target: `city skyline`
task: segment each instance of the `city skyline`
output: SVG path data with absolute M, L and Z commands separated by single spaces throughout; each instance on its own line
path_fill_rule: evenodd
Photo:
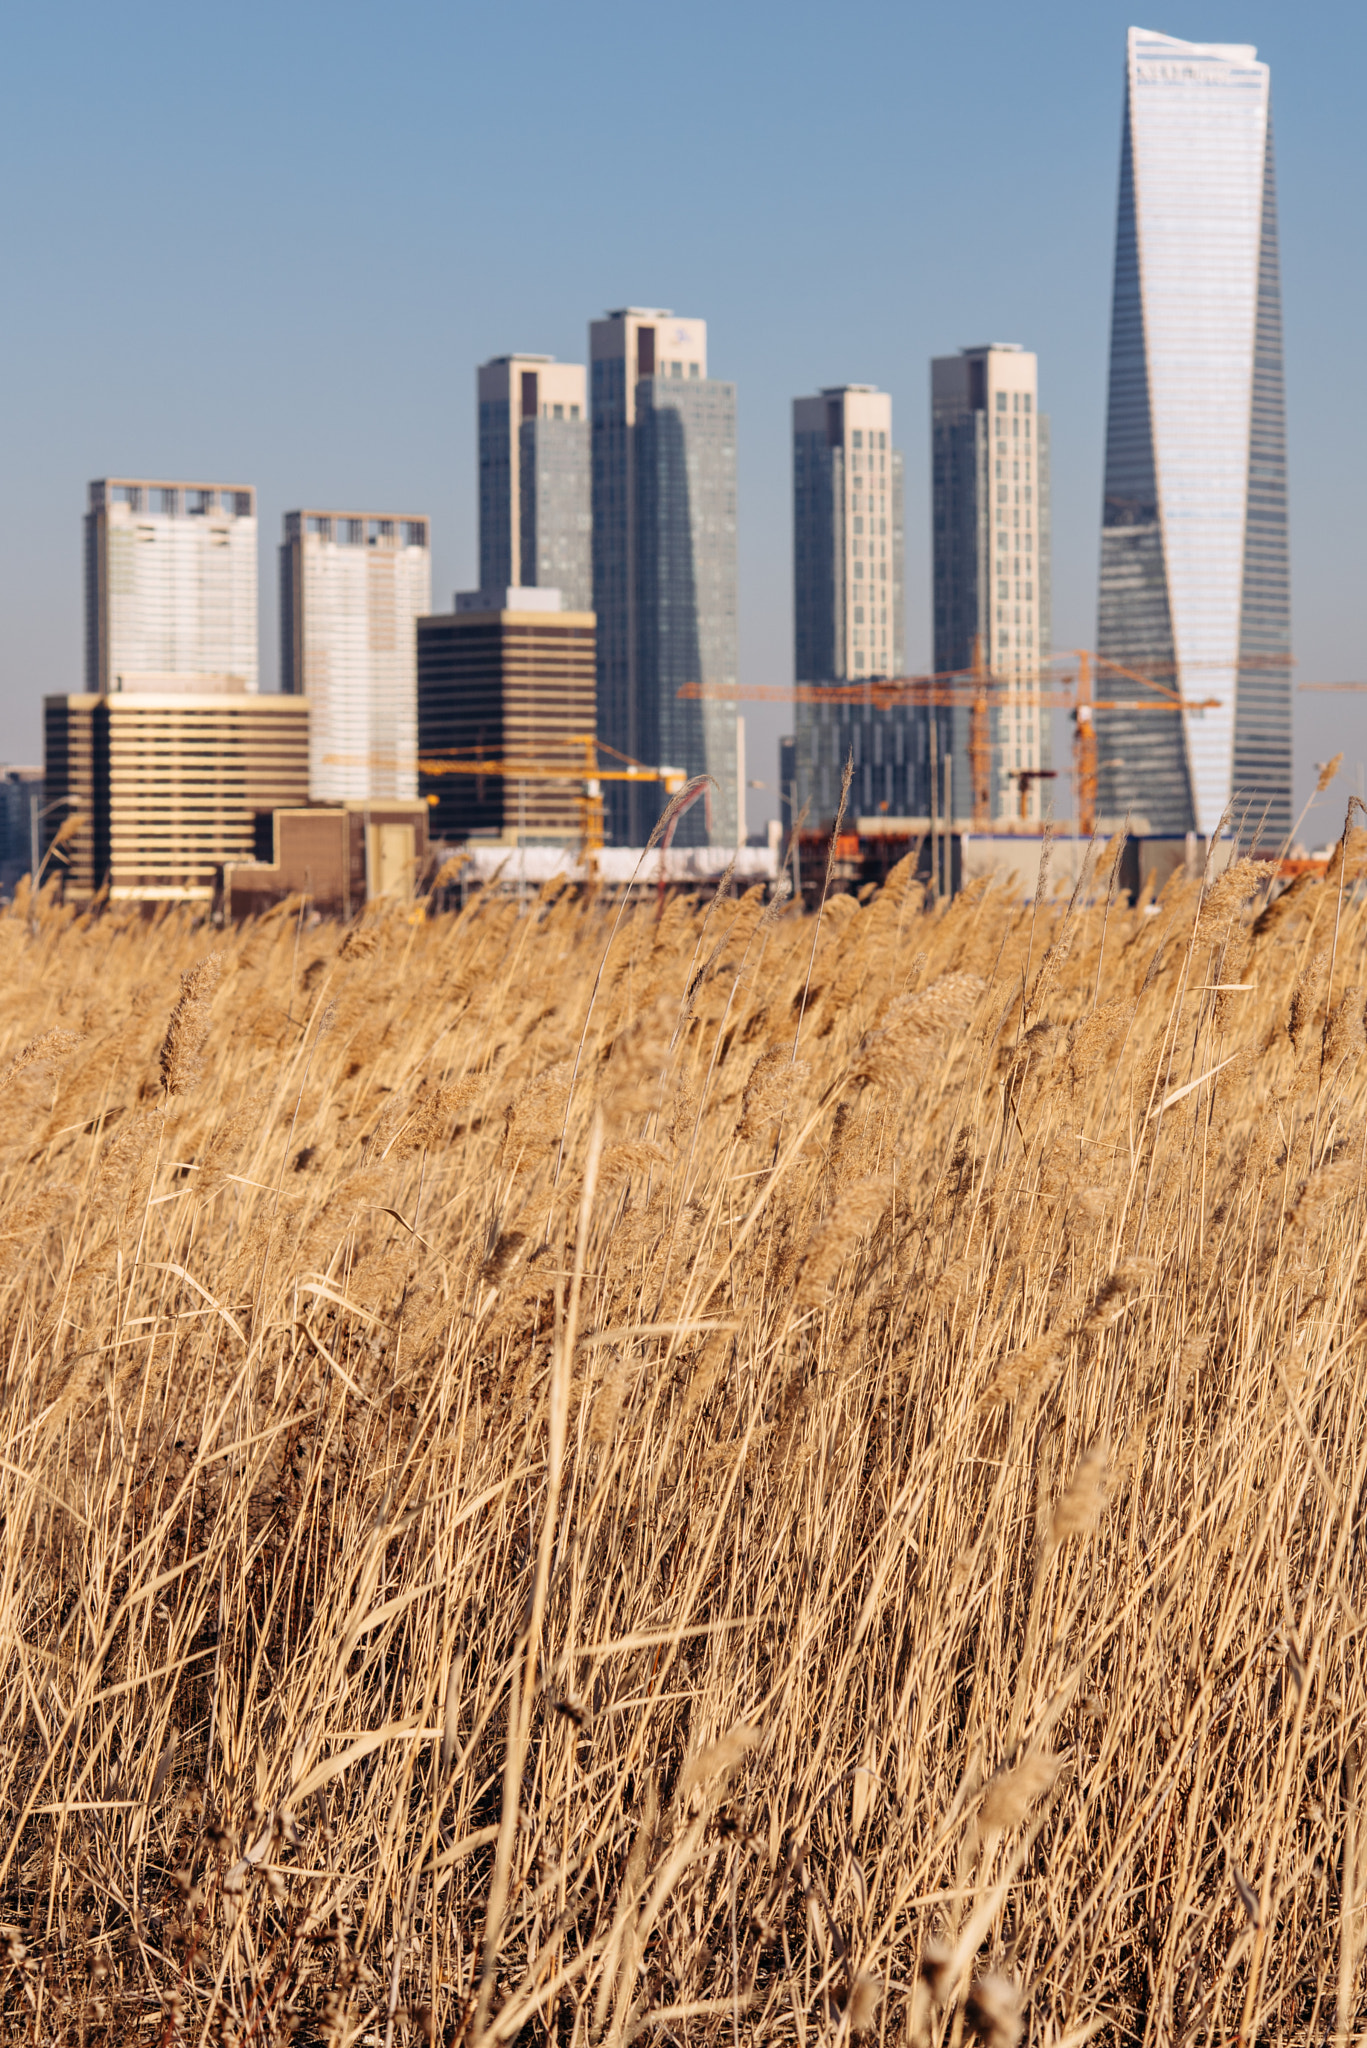
M 1024 23 L 989 9 L 999 64 L 985 75 L 979 151 L 937 185 L 937 156 L 952 126 L 931 81 L 964 54 L 963 26 L 937 21 L 917 33 L 916 74 L 905 74 L 911 31 L 878 12 L 903 101 L 919 111 L 895 149 L 876 133 L 858 174 L 861 194 L 877 164 L 881 194 L 858 208 L 834 141 L 795 148 L 819 76 L 800 18 L 780 37 L 777 15 L 741 27 L 730 86 L 705 85 L 693 113 L 708 141 L 688 187 L 624 198 L 611 218 L 580 203 L 607 158 L 591 122 L 608 103 L 606 80 L 571 131 L 548 97 L 576 75 L 569 43 L 529 51 L 521 85 L 542 123 L 528 166 L 561 161 L 569 174 L 534 213 L 520 163 L 492 196 L 477 248 L 462 258 L 458 304 L 429 263 L 407 327 L 404 378 L 353 383 L 347 348 L 309 352 L 309 378 L 264 382 L 261 369 L 346 305 L 359 347 L 408 274 L 414 222 L 433 213 L 417 188 L 404 221 L 386 221 L 384 275 L 363 215 L 314 220 L 309 243 L 292 242 L 290 276 L 274 264 L 274 227 L 254 221 L 251 267 L 233 282 L 238 313 L 165 330 L 152 369 L 142 322 L 159 301 L 202 293 L 209 274 L 173 232 L 179 195 L 120 219 L 117 276 L 62 208 L 83 156 L 66 114 L 115 89 L 131 111 L 120 175 L 141 191 L 155 104 L 160 142 L 205 126 L 206 92 L 184 44 L 137 24 L 132 39 L 146 83 L 103 47 L 95 16 L 60 107 L 36 93 L 59 123 L 58 177 L 33 194 L 20 243 L 21 320 L 5 345 L 30 401 L 14 421 L 0 726 L 9 758 L 35 757 L 37 695 L 76 683 L 81 633 L 70 522 L 75 493 L 100 469 L 251 476 L 267 531 L 304 490 L 317 502 L 425 503 L 433 516 L 436 601 L 476 580 L 468 367 L 511 345 L 580 357 L 585 313 L 628 292 L 707 310 L 718 372 L 739 384 L 740 635 L 746 680 L 781 682 L 791 675 L 790 394 L 845 379 L 873 382 L 892 394 L 908 460 L 907 666 L 931 665 L 926 360 L 991 332 L 1014 334 L 1036 351 L 1055 428 L 1055 607 L 1059 645 L 1094 644 L 1107 326 L 1126 12 L 1101 6 Z M 1354 323 L 1362 285 L 1339 260 L 1353 180 L 1346 92 L 1362 33 L 1349 16 L 1311 9 L 1294 44 L 1269 8 L 1216 6 L 1159 28 L 1259 42 L 1276 69 L 1300 675 L 1359 675 L 1360 611 L 1352 580 L 1357 419 L 1334 398 L 1335 353 Z M 251 192 L 287 151 L 322 162 L 356 105 L 346 74 L 369 36 L 343 23 L 324 98 L 306 89 L 302 35 L 286 37 L 281 71 L 306 90 L 289 138 L 263 131 L 242 165 Z M 200 223 L 203 256 L 247 261 L 241 180 Z M 42 252 L 65 247 L 68 272 L 101 298 L 97 351 L 87 347 L 69 292 Z M 1298 781 L 1334 743 L 1323 701 L 1301 700 Z M 762 61 L 774 76 L 740 165 L 736 93 Z M 813 238 L 836 220 L 855 289 L 826 292 Z M 405 67 L 405 141 L 425 164 L 427 81 Z M 275 579 L 262 563 L 262 687 L 275 681 Z M 704 77 L 688 55 L 663 77 L 653 122 Z M 759 711 L 748 734 L 753 772 L 773 780 Z M 383 98 L 399 78 L 375 47 L 365 83 Z M 635 132 L 633 105 L 621 101 L 613 158 Z M 27 146 L 34 109 L 21 107 L 9 148 Z M 1016 220 L 1010 192 L 1029 186 L 1031 228 Z M 1316 36 L 1333 26 L 1336 65 L 1325 69 Z M 1014 112 L 1014 73 L 1031 112 Z M 765 150 L 783 191 L 766 183 Z

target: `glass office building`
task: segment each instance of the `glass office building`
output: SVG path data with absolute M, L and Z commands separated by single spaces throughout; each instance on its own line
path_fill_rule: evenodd
M 1147 677 L 1180 689 L 1186 710 L 1098 712 L 1099 809 L 1117 820 L 1127 811 L 1155 834 L 1214 833 L 1228 806 L 1247 837 L 1275 844 L 1291 825 L 1290 606 L 1281 320 L 1269 74 L 1251 46 L 1193 44 L 1131 28 L 1115 263 L 1097 649 L 1142 680 L 1102 670 L 1098 693 L 1144 697 Z
M 602 744 L 651 767 L 663 765 L 713 777 L 711 790 L 680 821 L 675 837 L 678 845 L 736 843 L 739 814 L 737 720 L 735 698 L 680 699 L 681 687 L 695 682 L 733 692 L 737 686 L 735 386 L 707 377 L 705 322 L 656 309 L 623 308 L 590 325 L 593 458 L 593 586 L 598 638 L 598 735 Z M 614 844 L 642 845 L 656 821 L 664 798 L 657 783 L 603 783 L 608 836 Z

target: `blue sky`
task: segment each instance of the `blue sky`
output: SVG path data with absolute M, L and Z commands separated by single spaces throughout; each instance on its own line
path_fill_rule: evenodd
M 81 687 L 80 523 L 86 479 L 105 473 L 226 476 L 258 485 L 262 520 L 262 683 L 276 677 L 275 545 L 286 506 L 329 501 L 428 510 L 433 521 L 435 601 L 474 579 L 473 370 L 489 354 L 523 348 L 583 360 L 588 320 L 613 304 L 658 304 L 708 319 L 711 372 L 738 383 L 742 676 L 779 684 L 791 676 L 788 401 L 827 382 L 873 381 L 892 391 L 908 483 L 908 659 L 929 662 L 928 358 L 983 339 L 1015 339 L 1040 354 L 1042 402 L 1053 418 L 1055 644 L 1093 641 L 1110 280 L 1127 10 L 1107 1 L 963 7 L 779 4 L 433 6 L 175 6 L 127 1 L 23 10 L 9 19 L 0 106 L 8 315 L 0 326 L 0 761 L 38 758 L 42 693 Z M 1143 25 L 1190 39 L 1254 41 L 1273 68 L 1288 373 L 1295 641 L 1302 677 L 1366 679 L 1367 404 L 1359 377 L 1367 309 L 1361 206 L 1367 187 L 1367 8 L 1184 0 L 1137 16 Z M 1298 701 L 1297 785 L 1337 746 L 1367 768 L 1367 695 Z M 770 782 L 781 713 L 752 706 L 750 771 Z

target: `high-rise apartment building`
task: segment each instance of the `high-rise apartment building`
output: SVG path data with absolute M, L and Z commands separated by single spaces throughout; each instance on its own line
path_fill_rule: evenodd
M 257 527 L 254 490 L 245 486 L 110 478 L 91 482 L 85 526 L 86 637 L 86 691 L 99 694 L 124 690 L 255 691 L 258 683 L 257 612 Z
M 707 378 L 706 323 L 657 310 L 626 307 L 590 324 L 593 455 L 593 582 L 598 641 L 598 730 L 601 743 L 640 762 L 712 775 L 715 786 L 681 819 L 678 843 L 735 843 L 739 820 L 735 698 L 679 698 L 689 682 L 734 691 L 737 679 L 735 441 L 735 386 Z M 618 844 L 643 844 L 662 806 L 657 784 L 605 784 L 610 837 Z
M 903 611 L 904 556 L 902 455 L 893 446 L 891 397 L 871 385 L 833 387 L 793 402 L 794 604 L 796 681 L 816 683 L 901 674 L 905 666 Z
M 280 556 L 281 691 L 287 695 L 306 695 L 311 703 L 309 795 L 322 802 L 412 800 L 416 795 L 416 620 L 431 610 L 430 531 L 425 516 L 301 510 L 286 513 Z
M 1009 703 L 994 714 L 991 807 L 993 818 L 1039 818 L 1050 805 L 1043 784 L 1050 758 L 1049 714 L 1033 699 L 1051 657 L 1051 583 L 1049 421 L 1038 409 L 1037 358 L 1013 343 L 971 348 L 932 362 L 934 668 L 937 673 L 984 668 L 1009 687 Z M 936 711 L 937 811 L 968 814 L 973 799 L 967 707 Z
M 1144 816 L 1153 834 L 1214 833 L 1231 801 L 1247 833 L 1275 844 L 1291 827 L 1290 594 L 1280 295 L 1269 75 L 1252 46 L 1190 43 L 1132 28 L 1129 37 L 1114 282 L 1098 633 L 1098 652 L 1179 692 L 1191 707 L 1180 713 L 1097 712 L 1101 812 Z
M 512 587 L 550 586 L 561 590 L 566 610 L 585 611 L 592 606 L 590 441 L 584 365 L 564 364 L 544 355 L 506 355 L 478 367 L 478 415 L 480 588 L 492 592 Z

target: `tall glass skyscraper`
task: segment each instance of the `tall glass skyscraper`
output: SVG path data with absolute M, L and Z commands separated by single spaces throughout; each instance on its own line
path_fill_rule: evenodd
M 1100 654 L 1180 691 L 1193 709 L 1098 713 L 1099 805 L 1104 815 L 1143 817 L 1154 834 L 1213 833 L 1232 800 L 1233 822 L 1267 845 L 1291 827 L 1290 603 L 1282 343 L 1269 75 L 1252 46 L 1192 44 L 1132 27 L 1128 35 L 1126 99 L 1115 262 L 1098 635 Z M 1102 671 L 1100 694 L 1144 695 L 1144 686 Z
M 735 700 L 680 700 L 678 692 L 689 681 L 735 689 L 737 678 L 735 438 L 735 386 L 707 378 L 705 322 L 651 309 L 623 308 L 590 325 L 593 448 L 593 586 L 598 638 L 598 731 L 600 742 L 641 762 L 712 775 L 715 787 L 682 818 L 675 838 L 682 844 L 737 842 L 739 799 Z M 613 843 L 640 845 L 649 834 L 663 802 L 658 784 L 605 782 L 605 814 Z

